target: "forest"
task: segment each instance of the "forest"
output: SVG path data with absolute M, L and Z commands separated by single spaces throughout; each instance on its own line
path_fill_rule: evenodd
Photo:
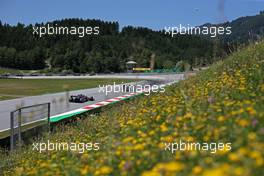
M 81 19 L 63 19 L 45 23 L 41 23 L 26 25 L 19 23 L 13 26 L 8 24 L 3 24 L 0 20 L 0 67 L 11 68 L 25 70 L 39 70 L 43 69 L 47 70 L 56 71 L 68 70 L 77 73 L 84 73 L 93 72 L 97 73 L 108 72 L 124 72 L 126 69 L 126 62 L 131 60 L 136 61 L 139 67 L 149 67 L 151 58 L 155 59 L 155 69 L 170 69 L 175 67 L 178 62 L 184 62 L 189 64 L 191 68 L 209 65 L 232 52 L 236 50 L 241 43 L 245 43 L 250 40 L 254 41 L 262 38 L 264 31 L 264 16 L 262 11 L 260 14 L 252 17 L 243 17 L 233 21 L 222 24 L 224 26 L 232 26 L 232 35 L 224 38 L 217 37 L 213 39 L 207 37 L 195 35 L 179 35 L 172 37 L 165 35 L 163 30 L 156 31 L 143 27 L 126 26 L 121 29 L 118 22 L 108 22 L 99 20 Z M 47 35 L 40 37 L 33 34 L 33 26 L 46 26 L 49 25 L 69 27 L 74 26 L 98 26 L 100 30 L 100 35 L 87 35 L 81 38 L 76 35 Z M 204 24 L 208 26 L 213 24 Z

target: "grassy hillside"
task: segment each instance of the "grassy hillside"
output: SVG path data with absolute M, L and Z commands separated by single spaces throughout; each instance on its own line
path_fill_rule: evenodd
M 155 94 L 148 97 L 144 96 L 114 108 L 105 111 L 100 115 L 80 120 L 69 126 L 63 126 L 49 139 L 54 142 L 100 142 L 100 151 L 87 151 L 82 154 L 77 152 L 55 151 L 40 153 L 33 151 L 31 146 L 12 156 L 3 156 L 0 162 L 2 169 L 6 175 L 88 175 L 191 175 L 249 175 L 264 175 L 264 73 L 264 42 L 250 47 L 233 55 L 224 61 L 213 66 L 209 69 L 185 81 L 167 88 L 164 94 Z M 231 151 L 224 147 L 214 153 L 210 151 L 178 151 L 173 154 L 165 148 L 164 143 L 175 142 L 179 140 L 193 142 L 222 143 L 232 143 Z M 47 137 L 41 140 L 47 142 Z
M 26 73 L 30 71 L 25 71 L 14 69 L 4 68 L 0 67 L 0 74 L 17 74 Z

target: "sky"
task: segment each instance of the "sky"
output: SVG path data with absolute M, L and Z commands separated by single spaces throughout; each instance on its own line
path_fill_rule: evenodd
M 264 0 L 128 0 L 58 0 L 0 0 L 0 20 L 4 23 L 15 25 L 19 22 L 27 25 L 32 24 L 51 21 L 66 18 L 100 19 L 106 21 L 118 21 L 121 27 L 129 25 L 147 27 L 156 30 L 162 29 L 166 26 L 179 26 L 179 24 L 196 26 L 206 23 L 218 23 L 224 21 L 231 21 L 242 16 L 249 16 L 257 14 L 262 10 L 264 10 Z

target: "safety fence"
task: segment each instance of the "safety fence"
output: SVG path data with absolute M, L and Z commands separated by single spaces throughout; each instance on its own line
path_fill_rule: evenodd
M 21 148 L 22 144 L 24 140 L 29 140 L 25 137 L 27 136 L 22 137 L 22 133 L 27 130 L 38 127 L 41 127 L 41 130 L 38 131 L 49 131 L 50 121 L 50 103 L 45 103 L 43 104 L 39 104 L 31 106 L 23 107 L 11 112 L 10 115 L 10 147 L 11 151 L 17 148 Z

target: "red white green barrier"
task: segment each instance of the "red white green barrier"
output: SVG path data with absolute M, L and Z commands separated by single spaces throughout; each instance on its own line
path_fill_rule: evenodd
M 52 123 L 57 122 L 62 120 L 76 115 L 81 114 L 85 112 L 90 111 L 94 109 L 98 108 L 111 104 L 119 102 L 141 94 L 144 94 L 141 92 L 134 92 L 136 93 L 132 93 L 120 96 L 110 99 L 93 104 L 85 106 L 81 108 L 67 112 L 57 115 L 50 117 L 50 122 Z

